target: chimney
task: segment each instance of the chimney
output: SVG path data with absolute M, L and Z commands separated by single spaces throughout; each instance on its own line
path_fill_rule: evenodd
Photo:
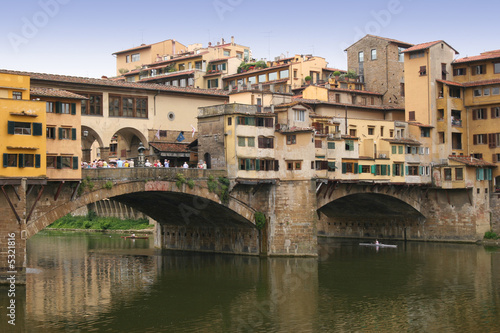
M 208 46 L 211 47 L 212 43 L 210 42 L 208 42 Z
M 231 44 L 234 45 L 234 36 L 231 36 Z
M 106 80 L 108 79 L 108 77 L 103 75 L 101 78 L 101 79 Z
M 175 54 L 176 44 L 175 38 L 174 40 L 173 38 L 172 45 L 172 54 Z

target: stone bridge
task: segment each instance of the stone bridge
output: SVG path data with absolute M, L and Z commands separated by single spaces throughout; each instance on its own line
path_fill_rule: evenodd
M 486 208 L 476 206 L 471 190 L 444 190 L 427 186 L 403 184 L 380 184 L 313 179 L 309 180 L 227 180 L 225 171 L 171 168 L 121 168 L 117 169 L 85 169 L 81 181 L 55 181 L 24 179 L 2 179 L 0 183 L 3 194 L 0 198 L 0 269 L 3 275 L 12 270 L 24 272 L 26 240 L 64 215 L 104 199 L 114 200 L 144 213 L 156 221 L 155 244 L 158 248 L 181 250 L 269 256 L 317 256 L 317 236 L 407 239 L 414 240 L 447 240 L 476 241 L 489 227 Z M 264 213 L 265 224 L 256 225 L 256 212 Z M 14 265 L 8 268 L 8 258 L 15 259 Z

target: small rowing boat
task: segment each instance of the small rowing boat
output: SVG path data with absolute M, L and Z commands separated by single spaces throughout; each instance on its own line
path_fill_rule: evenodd
M 121 238 L 128 239 L 147 239 L 150 237 L 144 236 L 121 236 Z
M 367 246 L 384 247 L 393 248 L 397 248 L 397 245 L 386 244 L 378 243 L 380 244 L 370 243 L 359 243 L 360 246 Z

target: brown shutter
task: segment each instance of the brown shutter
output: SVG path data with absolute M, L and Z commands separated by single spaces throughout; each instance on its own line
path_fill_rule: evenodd
M 488 134 L 488 140 L 489 148 L 495 148 L 496 146 L 495 134 L 490 134 L 492 133 Z
M 473 109 L 475 110 L 472 110 L 472 118 L 473 120 L 477 120 L 477 110 Z
M 477 135 L 473 135 L 473 144 L 476 145 L 477 143 Z

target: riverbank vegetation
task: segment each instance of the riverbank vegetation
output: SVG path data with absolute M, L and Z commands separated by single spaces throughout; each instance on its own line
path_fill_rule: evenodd
M 494 232 L 493 231 L 489 231 L 485 233 L 484 238 L 485 239 L 491 239 L 496 240 L 494 239 L 499 239 L 498 235 Z
M 50 229 L 80 229 L 103 230 L 133 230 L 152 229 L 154 225 L 150 225 L 148 219 L 144 218 L 135 220 L 131 219 L 122 219 L 114 217 L 99 217 L 94 211 L 90 211 L 86 216 L 73 216 L 69 214 L 57 220 L 48 227 Z

